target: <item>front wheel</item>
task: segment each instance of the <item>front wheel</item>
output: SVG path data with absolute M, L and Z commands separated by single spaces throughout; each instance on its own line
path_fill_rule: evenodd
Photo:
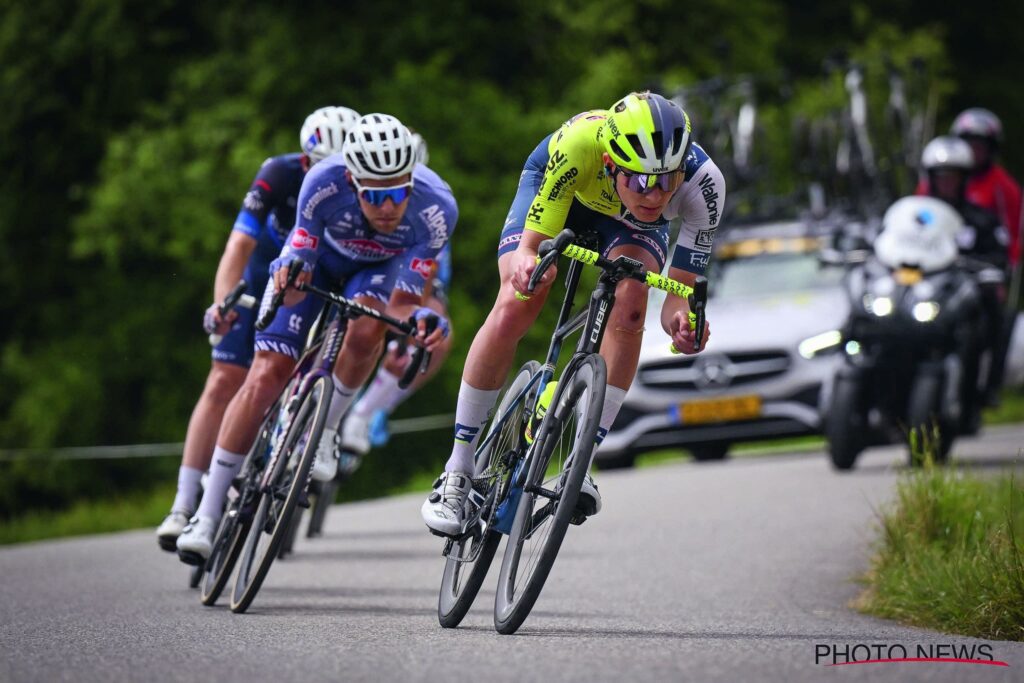
M 532 398 L 536 391 L 536 383 L 531 385 L 531 381 L 541 368 L 535 360 L 524 364 L 502 396 L 486 434 L 487 446 L 477 452 L 475 478 L 491 477 L 492 494 L 485 497 L 485 504 L 490 507 L 481 513 L 479 521 L 461 538 L 450 542 L 439 596 L 438 617 L 441 627 L 452 628 L 457 627 L 469 610 L 486 576 L 500 541 L 501 534 L 490 527 L 490 523 L 499 501 L 498 489 L 511 474 L 505 455 L 518 451 L 522 441 L 522 434 L 525 423 L 524 412 L 526 407 L 533 404 Z M 500 419 L 511 409 L 506 419 Z M 492 437 L 497 430 L 502 431 Z
M 855 377 L 840 377 L 836 380 L 828 413 L 825 418 L 825 434 L 832 463 L 837 470 L 847 471 L 852 469 L 859 455 L 865 447 L 865 435 L 866 423 L 860 400 L 861 384 Z
M 574 513 L 582 484 L 590 465 L 596 442 L 607 382 L 607 373 L 604 361 L 597 353 L 574 358 L 563 373 L 541 426 L 530 457 L 522 493 L 504 553 L 495 600 L 494 623 L 498 633 L 511 634 L 518 629 L 531 611 L 549 574 Z
M 244 544 L 259 496 L 258 489 L 260 478 L 280 414 L 280 400 L 268 412 L 261 426 L 256 440 L 240 470 L 237 485 L 237 496 L 230 501 L 221 519 L 210 556 L 204 565 L 201 583 L 201 602 L 208 606 L 214 605 L 228 582 Z
M 318 377 L 303 394 L 276 456 L 272 456 L 271 470 L 264 480 L 264 489 L 247 536 L 234 586 L 231 606 L 232 612 L 245 612 L 257 594 L 290 528 L 293 513 L 306 486 L 326 419 L 333 388 L 330 377 Z

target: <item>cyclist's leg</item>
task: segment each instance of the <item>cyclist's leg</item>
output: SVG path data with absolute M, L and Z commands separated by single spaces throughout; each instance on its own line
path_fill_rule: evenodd
M 202 476 L 209 468 L 217 436 L 227 405 L 241 386 L 253 358 L 254 311 L 236 307 L 237 318 L 231 329 L 212 351 L 212 366 L 202 393 L 191 415 L 184 444 L 182 464 L 179 468 L 177 491 L 168 516 L 156 531 L 161 547 L 173 551 L 174 543 L 197 507 Z M 245 294 L 260 295 L 268 276 L 258 274 L 266 272 L 266 264 L 254 258 L 246 267 L 244 278 L 248 285 Z
M 227 489 L 255 439 L 266 411 L 284 388 L 304 345 L 307 333 L 322 304 L 317 298 L 307 296 L 296 305 L 281 308 L 269 327 L 255 335 L 255 358 L 245 381 L 228 406 L 219 432 L 207 487 L 197 513 L 200 516 L 219 518 Z M 268 283 L 263 304 L 268 305 L 274 283 Z M 320 277 L 315 276 L 313 281 L 323 283 Z
M 519 301 L 511 284 L 513 255 L 522 240 L 527 212 L 540 186 L 548 158 L 546 137 L 530 155 L 521 175 L 517 191 L 499 239 L 498 256 L 500 287 L 493 307 L 474 338 L 465 363 L 456 409 L 453 449 L 445 469 L 434 485 L 434 489 L 421 509 L 422 518 L 431 530 L 441 533 L 456 533 L 461 526 L 462 504 L 469 492 L 474 464 L 475 445 L 512 365 L 518 344 L 541 310 L 550 286 L 540 288 L 528 301 Z
M 627 279 L 617 285 L 615 302 L 600 350 L 608 369 L 608 383 L 598 436 L 598 444 L 611 427 L 636 372 L 643 336 L 648 294 L 648 288 L 643 283 Z M 642 231 L 633 229 L 605 220 L 598 227 L 606 257 L 613 259 L 619 256 L 624 256 L 640 261 L 650 272 L 660 272 L 664 266 L 668 247 L 668 228 Z
M 513 274 L 513 255 L 522 240 L 526 216 L 540 186 L 548 157 L 546 137 L 530 155 L 522 172 L 516 194 L 506 219 L 498 244 L 499 291 L 492 309 L 474 338 L 465 363 L 456 411 L 455 437 L 452 454 L 444 469 L 448 472 L 472 472 L 475 443 L 512 365 L 518 344 L 540 312 L 547 295 L 547 288 L 537 292 L 526 302 L 515 298 L 515 291 L 510 282 Z
M 403 389 L 398 384 L 408 367 L 414 347 L 394 340 L 388 344 L 375 374 L 364 392 L 356 401 L 345 420 L 341 446 L 346 450 L 362 455 L 366 454 L 372 445 L 380 445 L 388 440 L 387 419 L 401 403 L 427 383 L 437 374 L 450 352 L 453 336 L 450 332 L 431 355 L 426 372 L 418 373 L 409 386 Z M 447 319 L 448 313 L 445 303 L 436 296 L 430 296 L 425 304 Z

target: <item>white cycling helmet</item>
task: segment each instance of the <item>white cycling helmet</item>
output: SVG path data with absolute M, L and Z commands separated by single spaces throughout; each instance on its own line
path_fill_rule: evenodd
M 958 136 L 973 136 L 985 138 L 996 144 L 1002 142 L 1003 128 L 1000 120 L 992 111 L 982 108 L 970 108 L 958 114 L 951 127 L 951 134 Z
M 929 142 L 925 147 L 922 154 L 921 163 L 922 168 L 926 171 L 945 169 L 953 169 L 965 171 L 971 171 L 974 166 L 974 155 L 969 144 L 959 137 L 951 136 L 940 136 Z
M 335 153 L 342 151 L 347 131 L 359 118 L 359 114 L 350 108 L 339 106 L 321 107 L 307 117 L 300 131 L 300 145 L 302 150 L 314 164 Z
M 911 196 L 896 201 L 886 212 L 883 218 L 883 229 L 875 241 L 874 250 L 880 262 L 892 269 L 908 266 L 927 272 L 942 270 L 953 264 L 959 253 L 956 238 L 963 225 L 961 216 L 946 202 L 931 197 Z
M 429 153 L 427 143 L 419 133 L 411 129 L 409 130 L 416 145 L 416 163 L 427 165 L 429 160 Z
M 385 114 L 376 113 L 363 116 L 348 132 L 343 153 L 346 165 L 354 177 L 361 179 L 388 179 L 411 173 L 417 161 L 417 144 L 407 127 L 396 118 Z

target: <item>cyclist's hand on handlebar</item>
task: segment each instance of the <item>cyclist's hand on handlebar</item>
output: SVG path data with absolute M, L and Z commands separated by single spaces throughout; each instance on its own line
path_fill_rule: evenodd
M 288 279 L 288 270 L 295 257 L 281 257 L 272 261 L 271 268 L 275 293 L 279 292 L 286 287 Z M 284 306 L 293 306 L 299 303 L 305 297 L 305 293 L 294 289 L 285 293 Z M 312 273 L 308 265 L 303 265 L 303 271 L 296 277 L 295 285 L 311 283 Z
M 238 312 L 233 309 L 224 316 L 220 316 L 220 304 L 214 303 L 204 312 L 203 327 L 204 331 L 208 334 L 225 335 L 230 331 L 232 323 L 238 318 Z
M 511 283 L 514 290 L 528 299 L 533 294 L 528 291 L 529 280 L 537 266 L 537 255 L 535 251 L 523 249 L 517 249 L 513 254 Z M 557 267 L 553 264 L 542 277 L 534 293 L 548 287 L 557 275 Z
M 672 347 L 681 354 L 693 354 L 697 353 L 705 348 L 710 335 L 710 324 L 705 320 L 704 325 L 704 332 L 700 348 L 696 348 L 695 343 L 696 336 L 695 331 L 691 329 L 687 310 L 675 311 L 671 320 L 669 328 L 671 332 Z
M 444 339 L 448 336 L 450 329 L 449 321 L 432 309 L 425 307 L 420 307 L 414 311 L 412 317 L 417 327 L 415 338 L 417 344 L 424 347 L 430 352 L 434 352 Z

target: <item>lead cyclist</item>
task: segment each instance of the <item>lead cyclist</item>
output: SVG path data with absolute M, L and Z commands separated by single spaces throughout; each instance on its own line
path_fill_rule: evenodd
M 458 400 L 453 451 L 420 513 L 430 531 L 444 536 L 461 533 L 464 503 L 472 484 L 475 446 L 511 367 L 519 341 L 540 313 L 557 269 L 548 270 L 533 295 L 526 294 L 540 243 L 567 227 L 578 233 L 596 233 L 602 254 L 611 259 L 624 256 L 640 261 L 649 271 L 660 272 L 667 261 L 670 219 L 681 218 L 681 229 L 671 258 L 670 277 L 690 285 L 704 273 L 724 205 L 725 185 L 720 169 L 693 139 L 689 117 L 678 105 L 655 93 L 634 91 L 606 110 L 593 110 L 576 115 L 539 143 L 528 158 L 498 244 L 500 287 L 494 307 L 474 339 L 466 361 Z M 636 371 L 644 327 L 648 287 L 629 278 L 616 285 L 616 304 L 600 351 L 608 366 L 608 385 L 598 433 L 599 442 L 612 425 Z M 701 351 L 709 336 L 707 323 L 700 348 L 688 323 L 688 303 L 683 299 L 669 294 L 661 311 L 661 323 L 675 350 L 689 355 Z M 577 505 L 583 514 L 595 515 L 602 505 L 596 485 L 588 474 Z

